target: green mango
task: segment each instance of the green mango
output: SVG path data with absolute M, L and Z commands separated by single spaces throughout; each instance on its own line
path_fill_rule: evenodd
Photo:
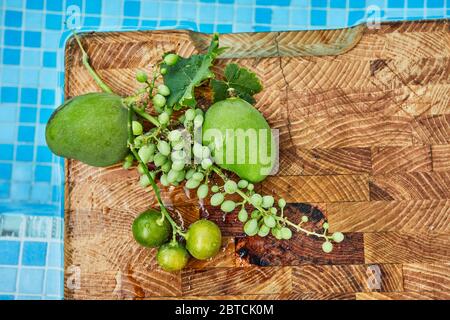
M 274 139 L 270 127 L 265 119 L 259 111 L 246 101 L 239 98 L 228 98 L 212 105 L 206 112 L 202 131 L 203 145 L 208 146 L 212 141 L 214 144 L 214 155 L 216 163 L 222 168 L 236 173 L 240 178 L 245 179 L 251 182 L 260 182 L 270 173 L 274 165 L 276 153 Z M 216 134 L 220 131 L 220 135 Z M 250 134 L 254 132 L 253 136 Z
M 103 167 L 115 164 L 124 159 L 128 152 L 127 142 L 128 136 L 127 122 L 128 116 L 127 109 L 123 106 L 121 97 L 117 95 L 108 93 L 91 93 L 75 97 L 67 101 L 54 111 L 46 126 L 46 140 L 51 151 L 57 155 L 68 158 L 75 159 L 92 166 Z

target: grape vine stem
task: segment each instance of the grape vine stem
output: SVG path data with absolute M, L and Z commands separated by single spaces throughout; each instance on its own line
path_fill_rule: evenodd
M 299 232 L 302 232 L 309 236 L 312 235 L 321 238 L 325 238 L 328 242 L 332 237 L 325 234 L 321 234 L 311 231 L 305 229 L 301 227 L 301 226 L 290 221 L 285 217 L 281 217 L 275 214 L 274 218 L 278 221 L 286 224 L 290 226 Z M 212 170 L 225 182 L 229 180 L 225 175 L 220 168 L 213 164 Z M 238 188 L 236 193 L 240 195 L 246 202 L 251 203 L 250 197 Z M 271 213 L 260 206 L 256 206 L 252 204 L 256 209 L 265 214 L 269 214 Z

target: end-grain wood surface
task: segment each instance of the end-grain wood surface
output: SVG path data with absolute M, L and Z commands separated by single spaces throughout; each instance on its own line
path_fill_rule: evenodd
M 343 231 L 347 236 L 330 255 L 322 253 L 320 240 L 298 234 L 289 241 L 276 241 L 272 238 L 244 237 L 235 213 L 225 216 L 208 206 L 201 210 L 195 197 L 178 188 L 162 191 L 164 200 L 172 209 L 174 216 L 186 226 L 202 216 L 216 221 L 224 232 L 223 250 L 211 261 L 191 261 L 185 270 L 175 273 L 160 271 L 155 260 L 155 250 L 144 249 L 134 241 L 130 229 L 133 219 L 142 211 L 156 203 L 152 192 L 139 186 L 136 170 L 126 171 L 120 167 L 94 168 L 69 159 L 66 163 L 65 225 L 65 251 L 66 285 L 80 280 L 80 287 L 65 286 L 65 297 L 69 299 L 155 299 L 159 298 L 220 299 L 450 299 L 450 34 L 448 21 L 383 24 L 379 30 L 358 29 L 334 31 L 224 35 L 221 41 L 235 48 L 226 59 L 219 59 L 216 69 L 219 73 L 225 64 L 234 61 L 252 70 L 262 79 L 264 90 L 256 98 L 256 107 L 266 118 L 271 126 L 280 131 L 280 171 L 257 186 L 262 192 L 275 193 L 291 202 L 286 213 L 294 220 L 307 213 L 312 228 L 320 229 L 324 219 L 328 219 L 332 231 Z M 140 85 L 133 79 L 137 69 L 149 70 L 167 50 L 187 56 L 205 48 L 205 36 L 183 31 L 155 31 L 151 32 L 103 33 L 85 35 L 83 41 L 93 66 L 114 91 L 122 95 L 132 94 Z M 100 90 L 82 66 L 80 51 L 72 40 L 66 46 L 66 98 Z

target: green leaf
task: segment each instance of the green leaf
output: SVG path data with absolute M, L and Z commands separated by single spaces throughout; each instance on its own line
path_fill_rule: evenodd
M 239 67 L 237 64 L 231 63 L 226 66 L 224 73 L 226 81 L 216 80 L 212 80 L 211 84 L 214 95 L 214 102 L 223 100 L 232 95 L 237 96 L 247 101 L 252 104 L 255 102 L 253 95 L 261 91 L 262 89 L 262 85 L 256 74 L 243 67 Z
M 168 98 L 167 101 L 168 106 L 178 109 L 184 106 L 194 107 L 197 103 L 195 99 L 194 92 L 195 88 L 201 85 L 206 79 L 214 78 L 214 74 L 210 69 L 215 58 L 223 52 L 226 48 L 219 48 L 218 34 L 214 34 L 214 35 L 209 48 L 206 54 L 194 55 L 188 58 L 180 58 L 176 64 L 172 66 L 168 66 L 163 63 L 162 66 L 166 68 L 167 72 L 164 76 L 164 82 L 169 88 L 171 93 Z

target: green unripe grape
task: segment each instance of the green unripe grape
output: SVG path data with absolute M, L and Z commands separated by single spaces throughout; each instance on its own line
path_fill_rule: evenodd
M 188 180 L 187 181 L 185 187 L 189 189 L 194 189 L 198 187 L 200 183 L 201 182 L 192 178 Z
M 244 232 L 249 236 L 253 236 L 257 234 L 259 230 L 258 226 L 258 222 L 257 219 L 251 219 L 247 221 L 244 226 Z
M 165 141 L 162 140 L 158 142 L 157 148 L 160 153 L 165 156 L 168 156 L 170 154 L 171 150 L 170 145 Z
M 264 225 L 262 225 L 259 230 L 258 232 L 258 236 L 263 237 L 267 236 L 270 232 L 270 228 L 268 226 Z
M 267 227 L 272 228 L 274 228 L 276 225 L 276 221 L 274 217 L 272 216 L 265 216 L 264 219 L 264 223 Z
M 162 112 L 164 113 L 161 113 L 158 117 L 159 122 L 164 125 L 168 123 L 170 118 L 168 114 L 166 112 Z
M 215 193 L 219 191 L 219 186 L 215 185 L 214 185 L 211 187 L 211 191 Z
M 169 66 L 175 65 L 177 63 L 179 56 L 175 54 L 170 53 L 165 56 L 163 60 L 165 61 L 163 62 Z
M 201 165 L 204 170 L 205 170 L 209 169 L 212 165 L 212 163 L 211 159 L 207 158 L 201 161 Z
M 167 174 L 162 174 L 160 178 L 160 181 L 163 186 L 169 186 L 170 183 L 169 182 L 167 176 Z
M 185 171 L 183 170 L 179 171 L 178 170 L 178 174 L 176 180 L 177 183 L 182 182 L 185 178 Z
M 282 239 L 288 240 L 291 239 L 292 235 L 292 231 L 288 228 L 287 227 L 283 227 L 282 229 L 281 227 L 281 231 L 280 229 Z
M 139 70 L 136 73 L 136 80 L 141 83 L 145 83 L 148 79 L 147 73 L 143 72 L 145 71 Z
M 139 136 L 137 136 L 134 140 L 134 145 L 136 148 L 140 148 L 143 144 L 143 136 L 141 135 Z
M 198 115 L 202 115 L 203 117 L 204 113 L 203 110 L 199 108 L 196 108 L 195 110 L 195 114 Z
M 192 168 L 190 169 L 186 172 L 185 178 L 187 179 L 191 179 L 189 178 L 193 177 L 194 173 L 196 172 L 195 169 Z
M 270 213 L 275 214 L 277 213 L 277 209 L 275 207 L 271 207 L 273 208 L 270 208 Z
M 195 111 L 192 109 L 187 109 L 185 113 L 185 117 L 187 121 L 191 121 L 194 120 L 195 116 Z
M 203 115 L 196 115 L 194 119 L 194 127 L 196 128 L 200 128 L 202 125 L 204 120 Z
M 173 130 L 169 132 L 168 136 L 168 140 L 172 142 L 174 142 L 180 140 L 182 133 L 181 135 L 181 131 L 177 130 Z
M 143 187 L 148 187 L 146 186 L 150 185 L 150 181 L 147 176 L 148 175 L 143 175 L 140 177 L 139 184 Z
M 202 145 L 196 142 L 195 142 L 192 148 L 192 151 L 195 157 L 198 158 L 202 159 L 202 154 L 203 150 Z
M 166 103 L 166 99 L 163 95 L 159 94 L 156 94 L 152 99 L 154 106 L 158 108 L 163 108 Z
M 237 190 L 237 183 L 232 180 L 228 180 L 224 185 L 224 189 L 226 193 L 231 194 L 235 193 Z
M 139 149 L 138 154 L 142 161 L 142 162 L 147 163 L 148 163 L 153 155 L 153 153 L 150 147 L 146 145 L 144 145 Z
M 249 183 L 247 187 L 247 188 L 249 191 L 253 191 L 254 189 L 254 185 L 251 183 Z
M 208 147 L 204 146 L 203 145 L 202 150 L 201 158 L 205 159 L 210 157 L 211 153 L 210 149 Z
M 326 253 L 330 253 L 333 249 L 333 244 L 331 242 L 327 241 L 322 244 L 322 250 Z
M 170 95 L 170 91 L 169 87 L 163 84 L 162 84 L 158 86 L 157 91 L 160 94 L 164 96 L 168 96 Z
M 156 256 L 157 262 L 162 269 L 166 271 L 173 272 L 183 269 L 186 265 L 189 259 L 189 254 L 186 249 L 182 244 L 175 242 L 176 243 L 171 242 L 164 244 L 159 248 Z
M 272 207 L 274 203 L 274 198 L 272 196 L 268 195 L 264 196 L 263 195 L 262 202 L 262 207 L 267 209 L 268 208 Z
M 309 220 L 307 216 L 303 215 L 301 219 L 301 221 L 305 223 L 309 221 L 307 220 Z
M 243 189 L 247 187 L 248 186 L 248 182 L 247 180 L 243 180 L 243 179 L 238 182 L 238 187 L 241 189 Z
M 176 141 L 172 142 L 172 149 L 176 151 L 179 151 L 183 149 L 184 147 L 184 141 L 180 140 L 181 141 Z
M 224 195 L 221 193 L 216 193 L 211 197 L 210 202 L 212 206 L 217 206 L 221 205 L 224 200 Z
M 143 165 L 141 164 L 139 164 L 137 168 L 140 175 L 141 173 L 141 175 L 145 174 L 145 170 Z
M 344 236 L 343 233 L 339 232 L 334 232 L 332 236 L 333 240 L 338 243 L 342 242 L 344 240 Z
M 185 161 L 187 156 L 186 152 L 183 150 L 176 150 L 171 153 L 171 159 L 174 161 Z
M 167 157 L 162 154 L 158 152 L 158 153 L 155 154 L 154 158 L 154 162 L 155 166 L 160 167 L 167 161 Z
M 324 222 L 322 226 L 324 229 L 328 229 L 329 228 L 329 224 L 326 222 Z
M 180 160 L 175 160 L 174 162 L 173 160 L 172 166 L 171 168 L 176 171 L 180 171 L 184 169 L 185 165 L 184 161 Z
M 272 235 L 278 240 L 281 240 L 282 239 L 281 230 L 282 229 L 275 227 L 277 228 L 273 228 L 271 231 Z
M 133 134 L 137 136 L 142 134 L 143 132 L 143 128 L 141 123 L 137 121 L 132 121 L 132 130 Z
M 167 179 L 169 183 L 175 182 L 178 176 L 178 172 L 180 171 L 176 171 L 172 169 L 168 172 L 167 177 Z
M 209 189 L 207 184 L 201 184 L 197 190 L 197 195 L 199 199 L 203 199 L 207 197 Z
M 123 164 L 122 168 L 126 170 L 130 169 L 133 164 L 132 162 L 125 161 Z
M 168 160 L 161 166 L 161 170 L 165 173 L 168 173 L 170 171 L 172 164 L 173 163 L 169 160 Z
M 167 73 L 167 69 L 165 68 L 161 68 L 160 71 L 161 75 L 165 75 Z
M 257 194 L 253 194 L 250 199 L 251 204 L 256 207 L 256 206 L 260 206 L 262 202 L 262 198 L 261 195 L 260 195 L 256 193 Z
M 239 212 L 238 215 L 238 219 L 243 223 L 245 223 L 248 219 L 248 214 L 246 210 L 244 209 L 246 208 L 242 208 Z
M 286 206 L 286 202 L 285 199 L 281 198 L 278 200 L 278 205 L 280 208 L 284 208 Z
M 199 172 L 195 172 L 192 176 L 192 179 L 194 179 L 198 181 L 202 181 L 204 178 L 204 177 L 203 173 Z
M 259 218 L 259 217 L 261 214 L 261 212 L 257 210 L 254 210 L 251 215 L 252 220 L 253 219 L 255 219 Z
M 228 213 L 234 210 L 236 206 L 236 203 L 234 201 L 230 200 L 225 200 L 221 205 L 221 210 Z

